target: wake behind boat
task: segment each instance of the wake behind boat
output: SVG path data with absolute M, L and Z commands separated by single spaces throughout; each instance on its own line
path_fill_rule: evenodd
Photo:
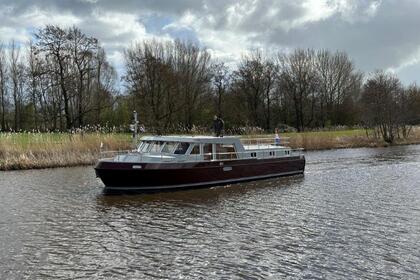
M 151 192 L 222 185 L 239 182 L 299 174 L 304 174 L 305 159 L 301 149 L 296 150 L 289 147 L 268 143 L 264 143 L 258 139 L 249 139 L 241 141 L 240 137 L 187 136 L 148 136 L 142 138 L 136 150 L 118 154 L 113 157 L 100 160 L 95 167 L 96 175 L 105 183 L 105 192 Z

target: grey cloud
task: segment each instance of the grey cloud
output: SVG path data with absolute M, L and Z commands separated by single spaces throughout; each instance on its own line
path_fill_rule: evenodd
M 311 47 L 346 51 L 363 71 L 368 72 L 378 68 L 398 67 L 420 50 L 420 2 L 416 0 L 393 1 L 389 0 L 357 0 L 349 1 L 327 0 L 334 12 L 326 17 L 304 23 L 290 28 L 287 24 L 304 17 L 308 11 L 299 1 L 273 0 L 246 1 L 234 0 L 182 0 L 178 1 L 162 0 L 125 1 L 105 0 L 90 1 L 86 0 L 61 1 L 47 0 L 38 0 L 28 1 L 18 0 L 10 1 L 0 0 L 0 15 L 5 6 L 13 8 L 1 19 L 0 27 L 30 29 L 34 26 L 25 26 L 19 22 L 19 17 L 37 8 L 51 14 L 70 14 L 80 19 L 79 27 L 87 33 L 97 37 L 109 46 L 110 51 L 122 51 L 122 47 L 118 47 L 118 43 L 127 44 L 133 39 L 129 31 L 116 34 L 112 25 L 97 21 L 95 17 L 96 11 L 126 13 L 136 17 L 141 24 L 148 17 L 158 16 L 176 21 L 188 12 L 194 15 L 200 22 L 191 27 L 190 32 L 196 32 L 198 40 L 203 40 L 207 30 L 224 37 L 228 33 L 243 37 L 250 44 L 242 47 L 250 47 L 254 44 L 268 48 L 304 48 Z M 233 23 L 228 21 L 228 8 L 236 4 L 247 12 L 242 17 Z M 160 31 L 152 29 L 159 36 L 168 35 L 175 36 L 180 33 Z M 411 80 L 414 75 L 405 70 L 400 73 Z M 418 69 L 416 64 L 409 69 Z
M 75 15 L 84 16 L 90 14 L 93 8 L 93 4 L 87 1 L 78 0 L 66 1 L 42 0 L 36 0 L 32 1 L 24 0 L 16 0 L 12 1 L 0 0 L 0 7 L 8 6 L 12 8 L 10 12 L 10 16 L 18 16 L 32 10 L 36 8 L 47 11 L 59 13 L 62 12 L 70 12 Z
M 14 14 L 17 15 L 35 7 L 58 12 L 62 11 L 71 12 L 75 15 L 81 15 L 81 16 L 89 14 L 95 9 L 101 9 L 109 11 L 125 12 L 129 13 L 151 11 L 162 13 L 181 14 L 187 10 L 196 11 L 204 11 L 204 1 L 186 0 L 175 1 L 157 0 L 145 0 L 141 1 L 131 0 L 120 1 L 110 0 L 99 0 L 95 1 L 81 0 L 66 0 L 62 1 L 50 0 L 32 0 L 34 1 L 20 0 L 11 1 L 1 0 L 0 5 L 12 6 Z
M 256 32 L 263 32 L 267 30 L 272 28 L 281 27 L 280 22 L 286 21 L 290 21 L 294 19 L 302 17 L 304 14 L 304 8 L 300 5 L 295 2 L 291 1 L 284 2 L 280 5 L 273 5 L 273 1 L 266 0 L 259 2 L 259 4 L 251 14 L 250 14 L 241 27 L 242 30 L 246 32 L 248 30 Z
M 418 50 L 420 46 L 420 33 L 419 29 L 420 23 L 420 2 L 403 1 L 395 2 L 387 1 L 378 8 L 376 15 L 368 20 L 354 22 L 350 22 L 343 20 L 342 15 L 338 14 L 325 20 L 312 23 L 304 27 L 286 32 L 280 29 L 273 29 L 268 36 L 259 40 L 265 40 L 272 45 L 284 45 L 294 47 L 305 47 L 326 48 L 334 50 L 343 50 L 348 52 L 356 61 L 359 66 L 365 71 L 371 71 L 377 68 L 386 68 L 396 66 L 409 56 Z

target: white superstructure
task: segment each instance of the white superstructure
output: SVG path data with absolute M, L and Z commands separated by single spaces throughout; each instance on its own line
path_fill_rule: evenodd
M 242 140 L 238 137 L 234 136 L 221 137 L 205 136 L 143 136 L 136 150 L 120 154 L 114 157 L 114 161 L 123 162 L 186 162 L 209 161 L 223 161 L 245 159 L 261 159 L 287 157 L 299 155 L 301 150 L 294 150 L 289 147 L 274 144 L 275 139 L 263 138 L 257 139 L 247 138 Z

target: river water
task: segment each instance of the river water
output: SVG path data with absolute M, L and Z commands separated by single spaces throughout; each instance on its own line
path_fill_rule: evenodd
M 420 279 L 420 145 L 388 148 L 333 150 L 307 153 L 307 168 L 304 176 L 282 178 L 200 190 L 148 195 L 124 196 L 103 196 L 101 182 L 95 178 L 92 167 L 5 172 L 0 172 L 0 279 L 232 279 Z

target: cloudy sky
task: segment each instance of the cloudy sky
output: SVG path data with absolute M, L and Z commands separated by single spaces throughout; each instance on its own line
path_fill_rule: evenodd
M 98 38 L 107 51 L 109 57 L 121 74 L 123 67 L 122 50 L 134 42 L 152 38 L 167 40 L 178 38 L 192 40 L 208 48 L 213 56 L 229 62 L 237 61 L 247 49 L 261 48 L 269 52 L 280 49 L 286 51 L 296 48 L 323 48 L 346 51 L 362 71 L 368 73 L 376 69 L 384 69 L 395 72 L 406 85 L 416 81 L 420 85 L 420 0 L 304 0 L 300 1 L 278 0 L 120 0 L 29 0 L 0 0 L 0 41 L 7 42 L 13 39 L 20 42 L 28 41 L 35 30 L 47 24 L 56 24 L 64 27 L 75 25 L 79 27 L 86 33 Z

